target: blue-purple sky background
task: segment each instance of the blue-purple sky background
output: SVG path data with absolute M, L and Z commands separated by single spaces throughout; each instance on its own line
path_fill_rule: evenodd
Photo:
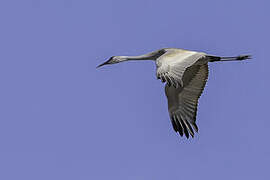
M 270 4 L 268 0 L 233 0 L 173 1 L 139 0 L 134 1 L 120 0 L 46 0 L 0 0 L 0 170 L 0 179 L 7 180 L 23 179 L 28 180 L 74 180 L 103 180 L 107 179 L 142 180 L 186 179 L 190 180 L 207 179 L 217 179 L 221 180 L 236 179 L 252 180 L 257 179 L 269 179 L 270 144 L 269 139 L 270 120 L 269 115 L 269 60 Z M 249 53 L 255 57 L 251 62 L 210 63 L 210 74 L 208 82 L 199 104 L 197 120 L 199 132 L 194 139 L 181 138 L 172 129 L 167 110 L 167 102 L 164 92 L 164 85 L 157 81 L 155 75 L 155 64 L 151 62 L 128 62 L 96 70 L 96 66 L 113 55 L 139 55 L 162 47 L 175 47 L 207 52 L 211 54 L 228 56 Z

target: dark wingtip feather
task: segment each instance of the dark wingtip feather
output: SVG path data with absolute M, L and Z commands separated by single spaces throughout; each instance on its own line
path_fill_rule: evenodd
M 188 130 L 191 136 L 194 137 L 194 132 L 191 126 L 187 120 L 185 120 L 185 123 Z
M 179 118 L 175 115 L 175 118 L 174 118 L 178 128 L 178 131 L 181 137 L 183 136 L 183 125 L 182 127 L 180 120 L 179 122 Z
M 189 133 L 186 126 L 185 125 L 182 119 L 181 118 L 181 123 L 183 126 L 184 133 L 187 139 L 189 138 Z
M 173 128 L 177 133 L 178 129 L 177 125 L 173 116 L 171 116 L 171 121 Z
M 189 139 L 190 135 L 193 139 L 195 135 L 195 133 L 194 131 L 198 132 L 198 128 L 196 124 L 197 123 L 190 123 L 189 125 L 189 121 L 182 119 L 181 116 L 175 115 L 171 115 L 170 120 L 171 118 L 171 121 L 174 131 L 178 132 L 178 134 L 182 137 L 184 134 L 188 140 Z
M 183 136 L 183 132 L 182 131 L 178 131 L 179 135 L 182 137 Z
M 197 127 L 196 123 L 192 123 L 192 125 L 195 131 L 198 132 L 198 125 Z

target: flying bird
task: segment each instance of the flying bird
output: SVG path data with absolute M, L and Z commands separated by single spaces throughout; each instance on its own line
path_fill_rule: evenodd
M 97 66 L 97 68 L 106 65 L 118 63 L 133 60 L 153 60 L 156 64 L 156 75 L 164 84 L 166 81 L 165 92 L 168 102 L 168 109 L 171 122 L 174 130 L 181 136 L 185 135 L 187 139 L 190 136 L 194 137 L 194 131 L 198 133 L 198 128 L 196 124 L 196 119 L 198 100 L 202 93 L 208 78 L 208 62 L 231 61 L 240 61 L 248 59 L 252 59 L 250 55 L 243 55 L 232 57 L 224 57 L 209 55 L 203 52 L 199 52 L 175 48 L 164 48 L 153 52 L 138 56 L 113 56 L 107 61 Z

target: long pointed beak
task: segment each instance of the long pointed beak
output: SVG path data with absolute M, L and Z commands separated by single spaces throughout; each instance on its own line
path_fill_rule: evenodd
M 107 61 L 97 66 L 96 68 L 98 68 L 107 64 L 109 63 Z
M 112 56 L 110 59 L 103 63 L 97 66 L 96 68 L 98 68 L 105 65 L 110 64 L 111 64 L 111 62 L 113 58 Z
M 109 60 L 97 66 L 96 68 L 98 68 L 105 65 L 109 64 L 111 63 L 109 63 L 111 59 L 109 59 Z

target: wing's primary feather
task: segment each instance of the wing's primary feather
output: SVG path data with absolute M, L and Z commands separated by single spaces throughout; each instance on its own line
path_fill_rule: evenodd
M 198 128 L 196 124 L 196 119 L 198 100 L 202 93 L 206 83 L 208 76 L 208 65 L 206 64 L 204 65 L 195 65 L 188 68 L 185 72 L 183 78 L 183 87 L 173 88 L 175 87 L 170 87 L 166 84 L 165 89 L 166 95 L 168 99 L 168 108 L 173 127 L 176 132 L 178 131 L 181 136 L 184 134 L 188 138 L 190 134 L 193 138 L 194 134 L 194 130 L 198 133 Z

